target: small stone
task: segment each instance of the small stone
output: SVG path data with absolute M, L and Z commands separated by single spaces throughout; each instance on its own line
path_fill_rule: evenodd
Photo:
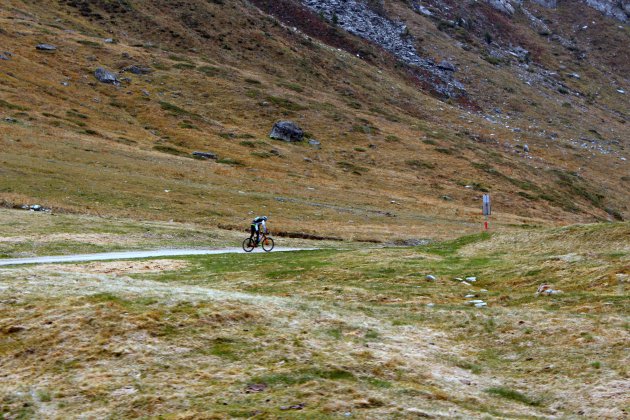
M 525 144 L 523 147 L 524 152 L 529 153 L 530 149 L 528 145 L 529 144 Z
M 47 44 L 38 44 L 36 47 L 37 50 L 42 51 L 56 51 L 57 49 L 57 47 L 53 45 Z
M 107 38 L 103 40 L 105 41 L 103 42 L 108 43 L 114 43 L 114 39 L 112 38 Z
M 16 123 L 19 121 L 16 119 L 11 117 L 8 117 L 4 118 L 4 121 L 10 123 Z
M 477 296 L 474 294 L 469 294 L 464 297 L 466 298 L 473 298 Z
M 153 70 L 151 68 L 139 66 L 137 65 L 131 65 L 126 67 L 125 67 L 121 70 L 124 72 L 129 72 L 133 74 L 140 75 L 144 75 L 152 73 Z
M 210 152 L 204 152 L 196 151 L 192 153 L 192 155 L 198 158 L 204 159 L 208 160 L 206 159 L 218 160 L 218 156 L 214 153 Z
M 66 86 L 66 87 L 70 85 L 70 83 L 66 81 L 62 81 L 61 84 L 61 85 Z
M 10 60 L 9 56 L 8 56 L 4 54 L 0 54 L 0 60 Z
M 309 145 L 313 146 L 314 148 L 319 149 L 321 147 L 321 143 L 318 140 L 314 139 L 310 139 L 309 141 Z
M 479 302 L 481 303 L 476 303 L 474 306 L 478 308 L 487 307 L 487 303 L 483 302 Z
M 437 279 L 437 277 L 433 275 L 428 275 L 424 278 L 426 278 L 426 280 L 431 281 L 436 281 Z
M 476 304 L 474 305 L 478 304 L 483 303 L 485 302 L 482 300 L 472 300 L 465 302 L 468 304 Z
M 427 304 L 426 305 L 426 306 L 431 308 L 435 306 L 435 304 L 433 303 L 429 303 Z
M 456 281 L 463 282 L 464 280 L 465 279 L 461 278 L 458 277 L 453 279 Z
M 477 278 L 472 276 L 470 277 L 466 277 L 466 279 L 465 280 L 469 282 L 476 282 L 477 280 Z

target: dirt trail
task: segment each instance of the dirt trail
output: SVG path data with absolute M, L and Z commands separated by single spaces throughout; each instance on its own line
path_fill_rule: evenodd
M 53 263 L 76 262 L 131 259 L 152 258 L 178 256 L 203 255 L 210 255 L 234 253 L 245 253 L 241 248 L 226 248 L 222 249 L 205 250 L 201 249 L 164 249 L 144 251 L 129 251 L 105 253 L 49 256 L 9 259 L 0 259 L 0 266 L 20 265 L 29 264 L 44 264 Z M 289 252 L 309 250 L 313 250 L 317 248 L 300 248 L 278 247 L 271 252 Z M 253 251 L 256 252 L 265 252 L 259 249 Z

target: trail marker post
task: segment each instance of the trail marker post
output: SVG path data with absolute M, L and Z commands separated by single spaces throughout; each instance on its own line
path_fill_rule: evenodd
M 483 199 L 482 212 L 485 217 L 484 225 L 484 229 L 487 230 L 489 229 L 488 222 L 489 217 L 491 214 L 491 206 L 490 195 L 488 194 L 483 194 Z

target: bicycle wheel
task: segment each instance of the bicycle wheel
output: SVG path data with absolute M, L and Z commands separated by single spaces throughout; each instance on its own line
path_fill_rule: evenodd
M 243 241 L 242 246 L 243 250 L 248 253 L 253 251 L 255 247 L 255 242 L 254 240 L 250 238 L 247 238 Z
M 264 251 L 269 252 L 274 248 L 274 240 L 271 238 L 265 238 L 262 242 L 262 247 Z

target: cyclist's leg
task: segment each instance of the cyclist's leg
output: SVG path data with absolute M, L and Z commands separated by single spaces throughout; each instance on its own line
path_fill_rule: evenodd
M 250 226 L 250 240 L 253 239 L 254 235 L 256 232 L 255 226 L 256 225 L 252 224 Z
M 260 229 L 258 224 L 255 225 L 256 239 L 256 244 L 259 244 L 260 238 Z

